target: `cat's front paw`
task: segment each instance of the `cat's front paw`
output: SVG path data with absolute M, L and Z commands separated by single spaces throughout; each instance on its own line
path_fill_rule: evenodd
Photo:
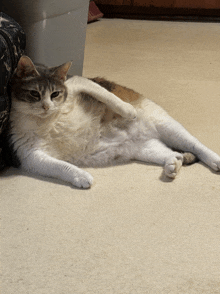
M 219 172 L 220 170 L 220 156 L 217 154 L 211 151 L 210 152 L 207 157 L 209 159 L 201 160 L 205 163 L 212 169 L 217 172 Z
M 74 175 L 74 178 L 72 182 L 73 185 L 79 188 L 83 188 L 86 189 L 90 188 L 93 182 L 93 178 L 88 172 L 84 171 L 80 171 L 80 173 L 79 171 L 75 177 Z
M 214 171 L 219 172 L 220 170 L 220 158 L 219 160 L 211 163 L 211 167 Z
M 126 103 L 127 104 L 125 109 L 123 110 L 125 111 L 123 115 L 124 118 L 129 119 L 131 120 L 136 118 L 137 117 L 137 113 L 136 109 L 131 105 L 132 104 Z

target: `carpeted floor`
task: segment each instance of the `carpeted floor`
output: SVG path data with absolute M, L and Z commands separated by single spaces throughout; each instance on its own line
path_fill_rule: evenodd
M 172 182 L 162 176 L 162 167 L 134 162 L 127 165 L 98 169 L 86 169 L 94 176 L 95 182 L 90 190 L 81 190 L 73 188 L 65 183 L 31 176 L 12 168 L 1 174 L 0 183 L 2 224 L 1 229 L 2 273 L 3 277 L 2 294 L 169 294 L 207 294 L 220 293 L 220 174 L 212 172 L 201 163 L 182 168 L 178 177 Z M 203 143 L 220 154 L 220 23 L 195 23 L 113 20 L 102 20 L 88 25 L 85 54 L 84 75 L 88 77 L 101 76 L 135 89 L 161 105 Z

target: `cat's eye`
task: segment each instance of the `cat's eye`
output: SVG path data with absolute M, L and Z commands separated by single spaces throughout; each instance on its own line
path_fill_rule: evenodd
M 31 96 L 35 97 L 36 98 L 40 98 L 40 93 L 38 91 L 32 90 L 30 92 Z
M 51 94 L 51 99 L 58 97 L 60 93 L 59 91 L 56 91 Z

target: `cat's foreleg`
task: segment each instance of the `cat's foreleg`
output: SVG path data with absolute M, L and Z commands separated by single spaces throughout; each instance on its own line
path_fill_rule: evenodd
M 167 176 L 171 178 L 175 178 L 183 163 L 184 156 L 181 153 L 175 152 L 169 148 L 162 142 L 161 142 L 157 139 L 152 139 L 142 144 L 137 148 L 135 156 L 135 159 L 138 160 L 151 163 L 155 163 L 159 165 L 164 166 L 164 172 Z
M 33 151 L 28 154 L 22 161 L 21 167 L 25 170 L 29 172 L 43 176 L 50 177 L 63 180 L 63 181 L 68 182 L 75 186 L 79 188 L 88 188 L 92 185 L 93 177 L 87 172 L 71 164 L 64 161 L 59 160 L 47 155 L 43 151 L 37 150 L 38 151 Z
M 86 93 L 90 95 L 99 101 L 105 104 L 105 105 L 116 113 L 127 119 L 133 119 L 136 117 L 137 113 L 135 108 L 130 104 L 123 101 L 118 97 L 96 83 L 90 80 L 83 77 L 77 76 L 73 76 L 72 78 L 68 79 L 65 83 L 65 84 L 68 88 L 69 93 L 73 95 L 77 95 L 82 92 Z
M 211 168 L 216 171 L 220 171 L 220 156 L 208 148 L 204 145 L 197 139 L 193 136 L 179 123 L 170 117 L 157 125 L 157 129 L 163 142 L 170 147 L 179 150 L 192 153 L 195 155 L 203 162 Z

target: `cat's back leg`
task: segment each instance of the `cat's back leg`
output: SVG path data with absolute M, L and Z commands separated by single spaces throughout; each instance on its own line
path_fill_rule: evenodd
M 147 99 L 143 101 L 143 106 L 142 108 L 147 120 L 152 120 L 153 124 L 159 138 L 164 144 L 173 149 L 178 150 L 182 152 L 189 152 L 193 154 L 200 160 L 207 165 L 212 169 L 216 171 L 220 171 L 220 156 L 208 148 L 192 135 L 179 123 L 170 116 L 168 115 L 166 111 L 156 104 Z
M 200 160 L 210 167 L 212 169 L 216 171 L 220 171 L 220 156 L 208 148 L 192 135 L 179 123 L 170 117 L 168 116 L 160 119 L 156 127 L 158 132 L 161 140 L 168 146 L 175 149 L 185 152 L 189 152 L 193 154 Z
M 162 142 L 157 139 L 152 139 L 139 145 L 137 149 L 136 148 L 136 153 L 134 157 L 135 160 L 138 160 L 150 163 L 155 163 L 159 165 L 164 166 L 164 171 L 165 175 L 171 178 L 175 178 L 184 162 L 184 155 L 178 152 L 176 152 L 169 148 Z

